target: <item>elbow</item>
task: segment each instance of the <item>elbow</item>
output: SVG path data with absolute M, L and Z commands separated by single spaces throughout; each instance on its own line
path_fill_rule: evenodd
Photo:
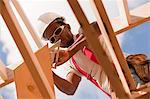
M 75 91 L 69 91 L 71 92 L 66 92 L 66 94 L 71 96 L 75 94 Z
M 65 94 L 72 96 L 73 95 L 74 95 L 75 92 L 69 92 Z
M 64 93 L 68 95 L 74 95 L 76 91 L 77 88 L 75 87 L 71 87 L 67 89 Z

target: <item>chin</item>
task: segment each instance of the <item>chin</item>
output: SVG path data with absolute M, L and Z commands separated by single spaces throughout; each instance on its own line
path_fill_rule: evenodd
M 67 48 L 73 44 L 74 43 L 74 39 L 72 38 L 70 41 L 65 44 L 61 44 L 61 47 Z

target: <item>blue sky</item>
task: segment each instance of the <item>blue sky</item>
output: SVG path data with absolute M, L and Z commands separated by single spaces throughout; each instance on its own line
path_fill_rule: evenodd
M 75 34 L 77 33 L 79 26 L 76 19 L 73 14 L 69 6 L 66 1 L 67 0 L 20 0 L 20 4 L 21 4 L 27 16 L 31 22 L 34 28 L 37 29 L 38 25 L 37 24 L 37 19 L 39 15 L 45 12 L 52 11 L 50 12 L 55 12 L 65 17 L 68 24 L 69 23 L 70 24 L 73 32 Z M 120 35 L 118 35 L 118 39 L 120 43 L 120 45 L 123 51 L 129 54 L 140 53 L 145 53 L 150 56 L 150 51 L 148 50 L 150 47 L 150 21 L 139 26 Z M 9 32 L 6 27 L 5 24 L 1 24 L 0 27 L 0 59 L 9 67 L 18 62 L 22 59 L 11 36 L 10 36 Z M 68 96 L 62 93 L 56 88 L 56 95 L 57 99 L 68 99 L 108 99 L 100 91 L 85 78 L 83 78 L 74 96 Z M 0 89 L 0 95 L 5 99 L 16 99 L 15 85 L 14 83 Z M 111 18 L 118 16 L 118 9 L 117 9 L 115 0 L 103 0 L 105 3 L 106 8 L 107 6 L 107 11 Z M 87 15 L 90 22 L 96 21 L 95 20 L 95 19 L 92 11 L 89 6 L 90 6 L 88 0 L 81 0 L 80 4 L 85 8 L 84 10 L 86 15 Z M 22 22 L 20 21 L 22 27 L 29 42 L 33 51 L 37 51 L 37 48 L 31 37 L 31 36 L 27 30 Z M 129 9 L 133 9 L 138 6 L 147 2 L 150 2 L 150 0 L 128 0 L 129 2 Z M 66 64 L 54 71 L 59 75 L 65 78 L 66 72 L 62 72 L 67 68 L 66 65 L 68 64 Z M 0 19 L 0 23 L 5 23 L 1 20 L 1 16 Z M 19 17 L 17 18 L 20 20 Z

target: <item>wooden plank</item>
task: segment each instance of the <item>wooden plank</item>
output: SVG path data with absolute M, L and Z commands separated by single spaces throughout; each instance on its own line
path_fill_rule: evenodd
M 0 82 L 0 88 L 1 88 L 15 81 L 14 80 L 13 78 L 11 79 L 5 80 L 7 81 Z
M 119 69 L 119 67 L 121 66 L 123 72 L 125 76 L 126 80 L 124 78 L 122 77 L 121 79 L 124 84 L 123 84 L 128 92 L 129 92 L 129 89 L 127 85 L 126 81 L 127 80 L 129 84 L 130 89 L 132 90 L 136 89 L 136 86 L 134 81 L 132 77 L 131 78 L 131 73 L 127 63 L 122 52 L 118 42 L 115 34 L 112 27 L 108 17 L 107 15 L 104 7 L 101 0 L 91 0 L 91 2 L 93 9 L 95 12 L 96 17 L 98 21 L 97 21 L 99 26 L 101 29 L 102 31 L 103 29 L 102 33 L 104 36 L 105 40 L 111 43 L 113 50 L 115 53 L 115 55 L 112 56 L 112 58 L 114 61 L 113 61 L 117 67 L 116 66 L 116 70 L 117 68 Z M 118 70 L 118 73 L 120 73 L 121 76 L 122 74 L 120 70 L 119 70 Z M 115 58 L 114 56 L 116 55 L 117 59 L 118 60 L 114 60 Z M 118 66 L 117 63 L 118 65 L 117 61 L 118 63 L 119 61 L 120 66 Z M 101 22 L 102 20 L 102 24 Z M 107 31 L 104 31 L 105 30 Z M 111 41 L 108 41 L 109 40 Z
M 38 47 L 39 48 L 41 48 L 43 45 L 40 39 L 37 34 L 37 32 L 32 25 L 25 13 L 23 9 L 20 5 L 18 1 L 16 0 L 11 0 L 14 5 L 14 6 L 18 12 L 21 17 L 23 21 L 30 33 L 33 39 Z
M 133 98 L 136 99 L 150 99 L 150 94 L 148 93 L 143 95 L 142 95 L 139 97 Z
M 13 82 L 14 80 L 14 74 L 13 70 L 10 69 L 6 67 L 5 69 L 6 71 L 7 79 L 5 80 L 1 79 L 0 82 L 0 88 Z
M 0 83 L 0 88 L 12 82 L 13 82 L 14 75 L 13 74 L 13 70 L 10 69 L 5 66 L 4 64 L 0 59 L 0 78 L 1 76 Z
M 131 22 L 130 22 L 129 26 L 126 26 L 126 24 L 123 24 L 120 19 L 120 17 L 116 17 L 116 18 L 110 20 L 113 27 L 113 29 L 116 35 L 126 31 L 141 24 L 150 20 L 150 11 L 148 10 L 144 10 L 146 9 L 150 9 L 150 3 L 146 3 L 130 11 Z
M 27 41 L 15 16 L 9 3 L 9 1 L 5 0 L 4 1 L 4 2 L 1 0 L 0 2 L 0 6 L 1 6 L 3 10 L 1 12 L 3 18 L 12 36 L 14 40 L 17 45 L 18 48 L 21 53 L 24 60 L 27 65 L 30 72 L 40 92 L 42 96 L 42 97 L 46 97 L 50 99 L 50 98 L 53 99 L 55 98 L 54 94 L 48 82 L 48 81 L 45 76 L 37 59 L 31 49 L 28 43 L 27 42 Z M 4 3 L 5 1 L 5 5 Z
M 0 58 L 0 76 L 3 80 L 7 80 L 8 79 L 7 74 L 6 67 L 2 61 L 1 60 Z
M 53 64 L 53 62 L 58 62 L 59 54 L 59 52 L 61 40 L 58 41 L 49 48 L 49 52 L 51 53 L 51 59 L 50 60 L 52 63 Z M 55 68 L 57 67 L 52 67 Z M 55 55 L 56 53 L 56 57 Z M 55 60 L 54 61 L 54 59 L 55 59 Z M 55 65 L 53 65 L 53 66 L 54 66 Z
M 108 57 L 102 47 L 97 36 L 93 33 L 96 32 L 89 24 L 89 23 L 80 6 L 78 2 L 76 1 L 78 0 L 68 0 L 68 2 L 72 9 L 78 21 L 82 27 L 84 35 L 86 36 L 87 41 L 89 45 L 92 49 L 96 56 L 99 62 L 102 65 L 105 72 L 107 74 L 110 81 L 110 83 L 117 95 L 118 96 L 122 98 L 120 99 L 129 99 L 130 97 L 130 93 L 127 92 L 123 86 L 121 82 L 114 66 L 113 63 L 111 63 Z M 117 85 L 117 87 L 113 87 L 115 86 Z
M 141 86 L 134 91 L 132 91 L 132 97 L 137 98 L 141 99 L 139 98 L 142 97 L 147 96 L 145 95 L 150 93 L 150 82 L 148 83 L 147 83 Z M 143 99 L 144 99 L 144 98 L 143 97 Z
M 111 22 L 113 26 L 116 36 L 117 35 L 131 29 L 139 25 L 145 23 L 143 22 L 148 22 L 150 19 L 150 17 L 146 18 L 143 18 L 135 16 L 131 16 L 131 20 L 131 21 L 130 25 L 126 27 L 123 23 L 122 25 L 122 22 L 120 22 L 119 18 L 118 18 L 111 20 Z M 133 22 L 132 20 L 134 20 Z M 135 19 L 136 21 L 135 23 Z
M 117 3 L 120 15 L 120 21 L 127 26 L 131 23 L 130 14 L 129 13 L 128 4 L 127 0 L 117 0 Z
M 0 16 L 1 14 L 2 7 L 0 5 Z
M 150 10 L 149 12 L 150 6 L 150 2 L 149 2 L 147 3 L 146 3 L 130 11 L 130 14 L 133 16 L 141 17 L 142 18 L 146 18 L 150 17 Z
M 39 90 L 36 85 L 35 81 L 34 81 L 32 76 L 28 68 L 27 69 L 27 65 L 25 62 L 23 63 L 18 67 L 14 70 L 15 78 L 16 87 L 17 91 L 17 98 L 20 99 L 26 98 L 29 99 L 44 99 L 47 97 L 42 97 Z M 43 48 L 39 50 L 35 53 L 38 60 L 45 74 L 48 79 L 48 81 L 50 85 L 54 92 L 54 86 L 53 77 L 51 69 L 50 55 L 49 51 L 48 46 L 44 46 Z M 44 56 L 44 61 L 43 59 Z

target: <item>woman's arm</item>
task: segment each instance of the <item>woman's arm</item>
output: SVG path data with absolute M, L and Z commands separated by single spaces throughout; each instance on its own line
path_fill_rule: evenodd
M 59 52 L 59 56 L 58 61 L 55 65 L 55 67 L 60 65 L 68 61 L 74 54 L 85 46 L 87 46 L 87 43 L 85 37 L 81 37 L 79 40 L 78 38 L 76 42 L 75 40 L 75 43 L 72 44 L 71 47 L 70 47 L 66 50 L 60 50 Z
M 73 95 L 75 92 L 81 80 L 81 77 L 80 77 L 72 72 L 68 72 L 70 73 L 68 74 L 66 79 L 64 79 L 60 77 L 53 72 L 54 83 L 59 90 L 67 94 L 68 95 Z
M 83 35 L 79 37 L 75 42 L 76 43 L 73 43 L 71 47 L 69 47 L 67 51 L 68 51 L 69 55 L 69 58 L 71 58 L 74 54 L 85 46 L 87 46 L 87 42 L 85 37 Z

